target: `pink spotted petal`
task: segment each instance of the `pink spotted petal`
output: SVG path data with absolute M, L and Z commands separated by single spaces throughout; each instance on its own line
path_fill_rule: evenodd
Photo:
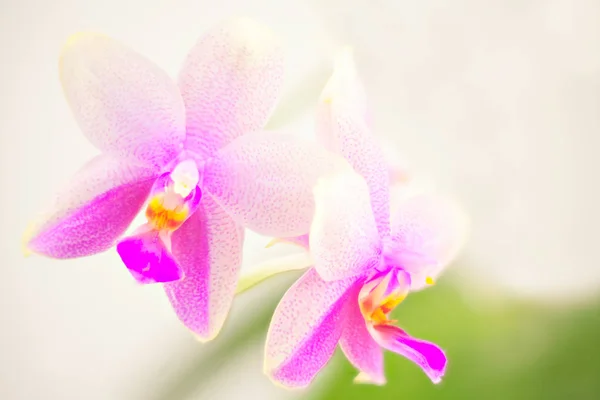
M 357 297 L 358 293 L 354 293 L 347 305 L 348 309 L 342 335 L 339 342 L 342 350 L 348 359 L 355 368 L 359 370 L 359 375 L 355 378 L 355 382 L 360 383 L 370 383 L 378 385 L 382 385 L 386 383 L 386 379 L 384 373 L 383 352 L 379 344 L 375 342 L 368 330 L 363 316 L 360 310 Z
M 187 128 L 186 147 L 206 157 L 241 135 L 261 129 L 266 123 L 276 103 L 283 81 L 283 51 L 276 36 L 267 28 L 247 18 L 232 18 L 211 30 L 199 40 L 187 58 L 180 74 L 179 83 L 186 107 L 187 117 Z
M 236 287 L 238 274 L 242 261 L 243 230 L 206 194 L 198 209 L 172 236 L 172 252 L 183 270 L 185 276 L 182 280 L 165 284 L 166 293 L 180 320 L 203 341 L 211 340 L 218 334 L 225 320 L 233 299 Z
M 374 339 L 383 347 L 388 350 L 395 352 L 407 358 L 420 366 L 430 379 L 436 384 L 440 382 L 445 372 L 447 359 L 443 351 L 436 345 L 432 343 L 411 337 L 404 330 L 392 325 L 379 325 L 375 326 L 371 326 L 369 330 Z
M 333 354 L 341 334 L 345 318 L 345 306 L 351 293 L 356 291 L 357 279 L 350 279 L 333 282 L 324 282 L 312 267 L 289 289 L 275 310 L 267 336 L 265 354 L 265 372 L 273 381 L 288 387 L 304 387 L 309 385 L 316 375 L 326 364 Z
M 143 205 L 155 178 L 155 172 L 103 154 L 95 158 L 81 169 L 57 197 L 54 207 L 42 221 L 38 223 L 26 244 L 31 251 L 55 258 L 72 258 L 86 256 L 104 251 L 113 246 L 117 238 L 123 234 Z
M 461 208 L 454 202 L 449 199 L 438 196 L 432 193 L 421 193 L 407 198 L 398 205 L 392 216 L 392 240 L 388 250 L 390 262 L 402 267 L 412 275 L 412 289 L 416 290 L 425 286 L 427 277 L 435 278 L 457 255 L 465 241 L 468 225 L 467 219 Z
M 370 205 L 368 189 L 364 179 L 352 170 L 341 173 L 331 174 L 321 178 L 314 190 L 315 196 L 315 211 L 309 237 L 309 247 L 315 263 L 315 268 L 321 277 L 326 280 L 336 280 L 364 273 L 379 265 L 381 249 L 381 242 Z
M 163 166 L 179 153 L 185 136 L 185 112 L 183 100 L 177 86 L 166 73 L 142 56 L 116 41 L 105 36 L 88 33 L 81 33 L 70 38 L 63 50 L 60 61 L 60 76 L 66 97 L 77 121 L 86 137 L 97 147 L 103 151 L 123 157 L 131 157 L 157 167 Z
M 122 260 L 134 278 L 140 283 L 144 284 L 176 281 L 182 278 L 183 274 L 181 269 L 165 244 L 165 239 L 161 237 L 160 233 L 155 230 L 147 230 L 121 240 L 117 244 L 116 248 Z
M 369 188 L 370 199 L 378 229 L 382 236 L 389 235 L 389 172 L 383 152 L 372 135 L 369 125 L 366 103 L 363 87 L 355 69 L 351 53 L 345 51 L 337 60 L 334 72 L 323 91 L 317 110 L 317 136 L 326 148 L 343 156 L 358 173 L 364 177 Z
M 263 235 L 278 237 L 291 237 L 308 233 L 314 210 L 314 202 L 312 189 L 319 177 L 338 168 L 350 168 L 344 160 L 328 152 L 317 144 L 281 134 L 261 132 L 242 136 L 218 152 L 213 159 L 207 161 L 204 171 L 204 189 L 210 193 L 221 206 L 243 225 Z

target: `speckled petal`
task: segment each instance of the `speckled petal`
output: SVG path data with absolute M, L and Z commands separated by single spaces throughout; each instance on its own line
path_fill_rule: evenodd
M 432 381 L 434 383 L 439 383 L 445 373 L 447 359 L 443 351 L 435 344 L 422 340 L 411 337 L 404 331 L 398 327 L 391 325 L 377 325 L 369 328 L 373 337 L 380 345 L 386 349 L 397 353 L 409 359 L 422 368 L 422 369 Z
M 422 193 L 405 198 L 394 211 L 392 218 L 392 231 L 391 242 L 386 254 L 393 264 L 401 266 L 411 274 L 412 284 L 411 289 L 416 290 L 426 286 L 427 277 L 435 278 L 457 255 L 465 241 L 468 227 L 468 220 L 462 209 L 454 201 L 437 195 L 433 193 Z
M 372 135 L 370 130 L 364 90 L 356 71 L 351 52 L 344 50 L 337 59 L 334 72 L 323 91 L 317 110 L 317 136 L 327 149 L 336 152 L 344 157 L 356 171 L 366 179 L 370 194 L 371 203 L 379 231 L 382 236 L 389 234 L 389 172 L 383 152 Z
M 355 383 L 370 383 L 378 385 L 382 385 L 386 383 L 386 379 L 384 373 L 383 352 L 379 344 L 375 342 L 368 330 L 363 316 L 360 310 L 358 302 L 358 290 L 351 297 L 347 306 L 348 308 L 342 334 L 339 342 L 342 350 L 348 359 L 355 368 L 359 370 L 359 374 L 355 379 Z
M 211 340 L 218 334 L 226 318 L 234 296 L 239 270 L 242 260 L 243 230 L 208 196 L 204 196 L 198 210 L 172 235 L 172 253 L 183 270 L 184 276 L 182 280 L 165 284 L 166 293 L 181 321 L 203 341 Z
M 350 279 L 333 282 L 325 282 L 318 275 L 314 269 L 310 269 L 289 289 L 275 310 L 267 336 L 265 354 L 265 372 L 273 381 L 288 387 L 307 387 L 332 356 L 341 334 L 346 312 L 345 306 L 350 294 L 356 291 L 357 279 Z
M 123 234 L 144 204 L 155 178 L 155 172 L 103 154 L 95 158 L 88 163 L 73 177 L 71 181 L 58 195 L 53 207 L 39 222 L 34 224 L 31 234 L 26 240 L 26 246 L 31 251 L 51 257 L 60 259 L 87 256 L 104 251 L 113 246 L 117 238 Z
M 262 129 L 274 108 L 282 86 L 284 66 L 283 51 L 276 36 L 267 28 L 247 18 L 232 18 L 211 30 L 199 40 L 187 58 L 180 74 L 179 83 L 186 107 L 187 115 L 187 130 L 186 147 L 206 157 L 210 155 L 240 135 Z
M 123 157 L 132 157 L 140 161 L 159 167 L 164 165 L 179 153 L 185 136 L 185 112 L 183 100 L 175 83 L 168 75 L 148 60 L 127 47 L 112 39 L 101 35 L 89 33 L 81 33 L 71 37 L 63 49 L 60 61 L 60 76 L 66 97 L 83 132 L 90 141 L 101 150 Z
M 338 168 L 345 169 L 351 168 L 342 158 L 327 151 L 315 143 L 298 139 L 287 135 L 263 132 L 242 136 L 218 152 L 213 159 L 208 160 L 205 166 L 203 188 L 211 194 L 223 208 L 245 227 L 267 236 L 288 237 L 307 234 L 314 211 L 314 202 L 312 189 L 319 177 Z
M 315 268 L 321 277 L 326 280 L 332 280 L 341 279 L 367 272 L 374 267 L 378 266 L 381 249 L 381 243 L 369 201 L 369 193 L 365 180 L 359 175 L 351 170 L 341 173 L 331 174 L 321 178 L 314 190 L 315 196 L 315 211 L 309 237 L 309 247 L 315 263 Z

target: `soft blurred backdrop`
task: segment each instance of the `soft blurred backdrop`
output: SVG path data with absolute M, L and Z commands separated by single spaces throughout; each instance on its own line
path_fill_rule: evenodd
M 0 19 L 0 89 L 1 188 L 0 399 L 176 400 L 181 399 L 488 399 L 600 399 L 600 266 L 598 255 L 600 139 L 600 2 L 596 0 L 319 0 L 297 1 L 265 0 L 87 0 L 1 0 Z M 156 62 L 173 76 L 193 43 L 208 27 L 233 14 L 244 14 L 269 25 L 287 42 L 287 91 L 270 125 L 312 137 L 314 103 L 331 70 L 333 52 L 342 44 L 351 44 L 375 115 L 375 134 L 391 153 L 390 157 L 460 198 L 472 219 L 471 238 L 465 251 L 434 288 L 410 296 L 396 314 L 410 333 L 442 345 L 451 359 L 444 383 L 434 387 L 416 366 L 392 353 L 385 357 L 389 384 L 383 388 L 353 385 L 354 370 L 339 353 L 309 390 L 288 392 L 272 385 L 262 373 L 263 342 L 271 311 L 297 273 L 282 275 L 241 295 L 221 335 L 209 345 L 201 345 L 178 323 L 160 287 L 137 287 L 113 251 L 86 259 L 59 261 L 21 255 L 20 237 L 32 215 L 42 209 L 52 195 L 96 151 L 80 133 L 63 98 L 58 79 L 58 53 L 67 36 L 79 30 L 98 31 L 117 38 Z M 296 251 L 290 247 L 262 250 L 269 238 L 248 234 L 245 268 L 274 256 Z

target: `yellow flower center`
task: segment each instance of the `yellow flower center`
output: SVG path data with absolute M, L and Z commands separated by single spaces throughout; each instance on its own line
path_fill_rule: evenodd
M 185 160 L 176 165 L 172 172 L 169 175 L 169 183 L 163 188 L 151 197 L 146 209 L 146 215 L 148 222 L 154 229 L 159 230 L 173 231 L 181 226 L 194 210 L 190 210 L 190 200 L 185 199 L 194 191 L 199 180 L 199 173 L 196 164 L 193 160 Z
M 175 230 L 188 218 L 189 210 L 181 196 L 174 192 L 168 191 L 163 193 L 160 193 L 151 198 L 146 209 L 146 215 L 148 222 L 154 229 L 161 230 Z
M 373 279 L 364 285 L 359 295 L 359 305 L 364 318 L 369 323 L 376 325 L 385 325 L 397 322 L 389 319 L 389 315 L 406 297 L 408 293 L 410 285 L 410 279 L 407 273 L 401 270 L 391 269 L 388 273 L 378 278 Z

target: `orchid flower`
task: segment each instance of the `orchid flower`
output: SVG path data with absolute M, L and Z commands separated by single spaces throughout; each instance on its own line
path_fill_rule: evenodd
M 101 253 L 114 245 L 124 264 L 138 283 L 163 283 L 168 297 L 181 321 L 202 340 L 210 340 L 219 332 L 232 302 L 242 258 L 243 226 L 268 235 L 299 235 L 308 232 L 314 207 L 312 188 L 321 174 L 334 167 L 336 161 L 319 146 L 283 135 L 260 132 L 275 105 L 281 88 L 283 73 L 282 49 L 272 32 L 247 18 L 234 18 L 217 26 L 200 39 L 187 57 L 176 83 L 151 62 L 115 40 L 96 34 L 78 34 L 67 42 L 60 59 L 60 77 L 67 100 L 83 133 L 103 153 L 84 166 L 57 198 L 54 208 L 26 239 L 27 249 L 59 260 Z M 120 238 L 144 205 L 147 222 L 128 237 Z
M 318 132 L 323 144 L 346 158 L 355 170 L 331 174 L 322 178 L 314 189 L 316 209 L 309 235 L 285 239 L 309 249 L 314 265 L 286 293 L 275 311 L 267 336 L 265 354 L 265 372 L 276 383 L 289 387 L 306 387 L 331 358 L 338 343 L 348 359 L 360 372 L 354 382 L 384 384 L 383 349 L 395 352 L 416 363 L 434 383 L 439 383 L 445 372 L 447 360 L 445 354 L 437 345 L 411 336 L 390 318 L 390 313 L 400 304 L 410 291 L 425 287 L 455 256 L 464 238 L 466 224 L 462 214 L 456 205 L 428 192 L 404 196 L 390 217 L 388 172 L 379 148 L 370 134 L 365 98 L 349 52 L 344 52 L 323 92 L 318 110 Z

